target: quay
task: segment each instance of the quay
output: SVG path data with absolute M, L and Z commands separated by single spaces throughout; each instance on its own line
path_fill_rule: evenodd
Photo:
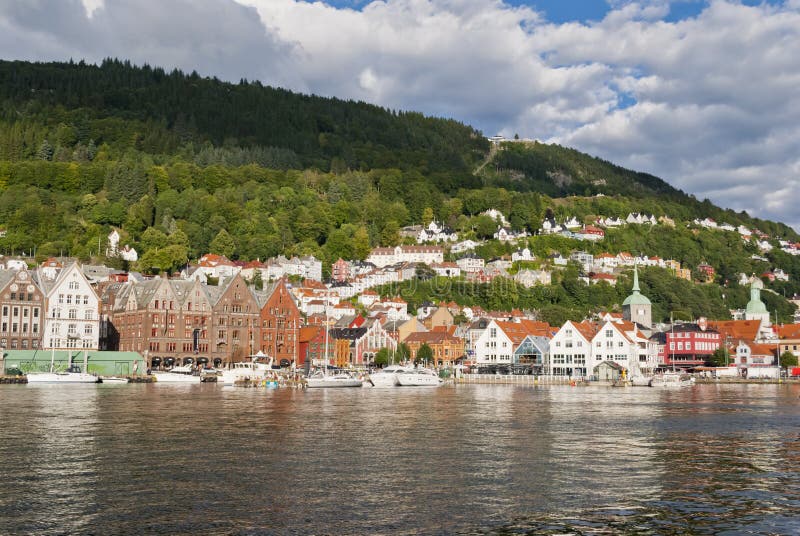
M 587 383 L 564 376 L 536 375 L 516 375 L 510 374 L 506 375 L 490 374 L 461 374 L 453 378 L 455 384 L 499 384 L 522 385 L 584 385 Z

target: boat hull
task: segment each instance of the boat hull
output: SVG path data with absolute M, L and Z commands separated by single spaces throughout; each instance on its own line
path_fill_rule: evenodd
M 152 375 L 157 383 L 198 383 L 202 382 L 200 376 L 168 372 L 153 372 Z
M 91 374 L 83 373 L 33 373 L 27 375 L 27 380 L 29 384 L 47 383 L 50 384 L 65 384 L 88 383 L 98 383 L 98 377 Z
M 399 386 L 406 387 L 438 387 L 442 382 L 440 378 L 433 372 L 427 372 L 408 371 L 404 372 L 398 372 L 396 375 Z
M 363 381 L 359 379 L 346 377 L 311 377 L 306 380 L 306 386 L 309 388 L 337 388 L 358 387 L 362 387 Z
M 129 382 L 127 378 L 111 377 L 104 377 L 106 378 L 101 377 L 100 379 L 100 383 L 107 384 L 126 384 Z

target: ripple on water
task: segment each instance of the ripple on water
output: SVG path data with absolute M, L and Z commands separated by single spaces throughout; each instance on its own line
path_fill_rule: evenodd
M 3 426 L 0 430 L 0 534 L 419 534 L 738 534 L 800 534 L 795 514 L 800 506 L 800 407 L 797 386 L 699 386 L 681 391 L 542 388 L 483 386 L 431 389 L 302 391 L 222 388 L 214 385 L 182 386 L 129 385 L 117 390 L 84 385 L 72 390 L 0 386 Z

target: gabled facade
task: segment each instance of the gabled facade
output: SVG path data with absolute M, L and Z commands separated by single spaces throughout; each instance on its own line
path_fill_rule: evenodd
M 549 366 L 545 367 L 546 373 L 554 375 L 584 378 L 588 376 L 588 370 L 587 365 L 591 363 L 592 355 L 592 340 L 599 330 L 597 325 L 587 321 L 579 323 L 568 320 L 558 331 L 550 342 L 550 355 Z
M 38 274 L 37 278 L 42 288 L 46 293 L 46 309 L 42 345 L 43 349 L 82 349 L 97 350 L 99 346 L 99 298 L 77 264 L 73 263 L 59 271 L 54 279 Z M 54 272 L 47 272 L 50 276 Z
M 259 349 L 278 363 L 285 360 L 299 364 L 299 329 L 303 326 L 302 316 L 287 286 L 285 280 L 281 279 L 268 290 L 266 301 L 260 309 L 260 321 L 261 325 Z
M 27 269 L 17 271 L 3 270 L 0 274 L 0 348 L 14 350 L 37 349 L 41 347 L 45 312 L 45 300 L 44 293 L 34 281 L 32 275 Z
M 213 306 L 212 345 L 212 351 L 217 354 L 223 354 L 230 360 L 236 362 L 248 360 L 259 346 L 259 319 L 260 307 L 254 295 L 242 277 L 238 273 L 232 277 L 222 290 L 219 298 Z

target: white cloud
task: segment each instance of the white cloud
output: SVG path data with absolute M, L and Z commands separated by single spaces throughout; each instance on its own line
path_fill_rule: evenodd
M 93 62 L 109 55 L 234 79 L 245 77 L 317 94 L 367 100 L 394 109 L 411 109 L 467 121 L 490 135 L 498 132 L 553 140 L 656 175 L 685 190 L 738 210 L 746 208 L 758 216 L 781 220 L 800 228 L 800 219 L 790 202 L 797 194 L 800 150 L 800 33 L 800 2 L 791 0 L 779 5 L 747 6 L 735 1 L 712 0 L 697 17 L 667 23 L 668 0 L 612 0 L 612 9 L 603 20 L 587 23 L 551 24 L 532 8 L 510 6 L 498 0 L 391 0 L 351 3 L 361 10 L 293 0 L 179 0 L 130 3 L 122 0 L 72 0 L 24 3 L 0 0 L 0 56 L 30 59 L 86 58 Z

